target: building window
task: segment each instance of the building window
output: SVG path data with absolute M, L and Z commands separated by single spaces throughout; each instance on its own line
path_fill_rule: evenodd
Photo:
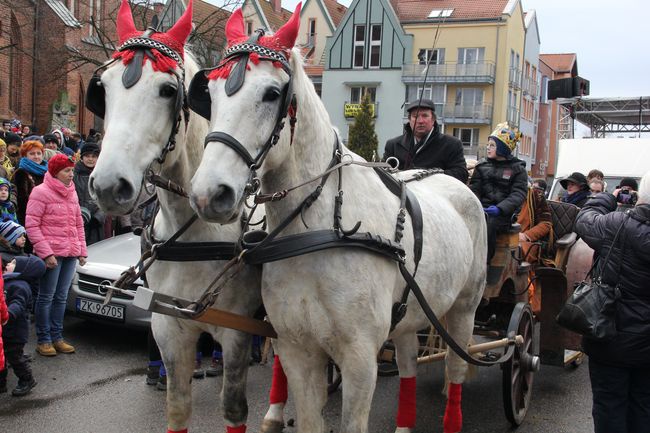
M 427 58 L 429 64 L 444 64 L 444 48 L 439 49 L 433 49 L 435 50 L 427 49 L 420 49 L 418 54 L 418 58 L 419 64 L 423 65 L 427 63 Z
M 314 18 L 310 18 L 308 23 L 308 27 L 307 44 L 310 45 L 314 45 L 315 43 L 316 31 L 316 19 Z
M 455 106 L 477 106 L 483 104 L 483 90 L 474 88 L 458 88 L 456 91 L 456 97 Z
M 355 68 L 363 68 L 364 64 L 365 42 L 365 25 L 356 25 L 354 29 L 353 66 Z
M 251 21 L 247 21 L 246 23 L 247 35 L 251 35 L 253 32 L 253 22 Z
M 483 63 L 484 59 L 485 47 L 479 48 L 458 48 L 458 64 L 476 64 Z
M 479 128 L 453 128 L 453 136 L 457 137 L 462 142 L 463 146 L 468 147 L 477 146 L 479 142 Z
M 381 40 L 382 26 L 379 24 L 372 24 L 370 30 L 370 42 L 369 65 L 370 68 L 380 68 Z
M 367 93 L 369 94 L 371 103 L 376 103 L 376 87 L 359 86 L 355 86 L 350 88 L 350 103 L 357 104 L 361 103 L 363 96 Z

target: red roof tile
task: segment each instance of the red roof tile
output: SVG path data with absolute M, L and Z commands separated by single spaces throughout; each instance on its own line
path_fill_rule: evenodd
M 563 53 L 561 54 L 540 54 L 540 59 L 547 65 L 557 73 L 571 73 L 577 61 L 577 55 L 574 53 Z
M 455 20 L 469 20 L 474 19 L 497 18 L 502 16 L 503 11 L 509 0 L 492 0 L 488 1 L 470 0 L 390 0 L 393 7 L 398 17 L 401 22 L 416 21 L 426 20 L 429 14 L 434 10 L 453 9 L 453 13 L 446 20 L 450 21 Z
M 339 3 L 335 0 L 322 0 L 329 13 L 333 21 L 335 28 L 339 28 L 338 27 L 341 21 L 347 10 L 347 7 Z
M 271 2 L 267 0 L 258 0 L 258 2 L 262 8 L 262 12 L 268 21 L 272 31 L 275 32 L 291 18 L 292 12 L 286 9 L 282 8 L 280 12 L 275 11 Z
M 308 76 L 322 76 L 324 68 L 322 65 L 304 65 L 304 70 Z
M 202 39 L 211 41 L 218 46 L 225 44 L 225 25 L 231 13 L 226 10 L 213 5 L 202 0 L 194 0 L 193 5 L 193 23 L 195 27 L 195 32 L 201 35 Z

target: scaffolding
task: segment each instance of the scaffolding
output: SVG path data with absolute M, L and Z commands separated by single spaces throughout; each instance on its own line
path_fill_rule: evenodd
M 650 133 L 650 97 L 645 96 L 641 97 L 592 98 L 558 101 L 574 116 L 576 120 L 590 128 L 592 138 L 603 138 L 608 134 L 622 133 L 627 134 L 637 134 L 640 138 L 642 133 Z M 559 122 L 562 124 L 562 114 Z M 572 138 L 564 137 L 559 138 Z

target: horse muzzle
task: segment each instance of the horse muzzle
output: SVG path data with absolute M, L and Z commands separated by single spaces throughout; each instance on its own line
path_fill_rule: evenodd
M 106 182 L 91 175 L 89 181 L 89 191 L 91 195 L 95 199 L 102 210 L 113 215 L 124 215 L 129 213 L 133 210 L 139 191 L 132 182 L 122 177 L 110 182 Z
M 190 196 L 190 201 L 192 208 L 196 211 L 200 218 L 210 222 L 214 222 L 224 224 L 228 224 L 236 220 L 239 214 L 239 207 L 236 193 L 232 187 L 221 184 L 203 194 L 193 192 Z

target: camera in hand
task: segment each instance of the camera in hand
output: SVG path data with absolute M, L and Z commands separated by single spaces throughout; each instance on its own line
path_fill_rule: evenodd
M 631 205 L 635 205 L 637 201 L 638 197 L 637 192 L 635 191 L 630 190 L 626 189 L 621 189 L 618 194 L 617 197 L 617 202 L 622 204 Z

